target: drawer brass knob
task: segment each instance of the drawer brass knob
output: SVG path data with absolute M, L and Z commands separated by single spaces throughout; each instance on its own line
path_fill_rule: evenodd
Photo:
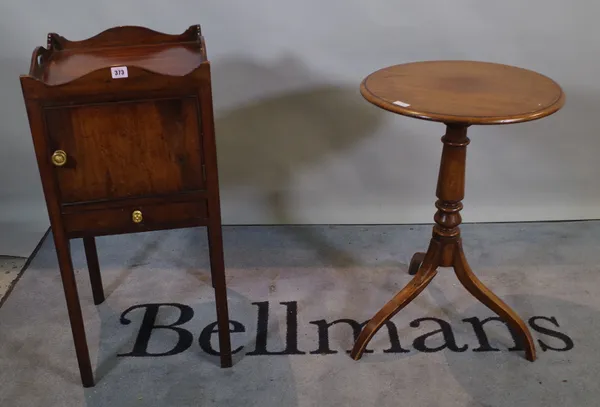
M 143 218 L 142 212 L 138 210 L 134 210 L 132 214 L 132 219 L 134 223 L 138 223 L 142 222 Z
M 65 165 L 67 161 L 67 155 L 65 151 L 61 150 L 56 150 L 52 155 L 52 162 L 55 166 L 60 167 Z

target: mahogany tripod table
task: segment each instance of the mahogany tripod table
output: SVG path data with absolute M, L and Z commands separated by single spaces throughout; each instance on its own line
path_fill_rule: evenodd
M 459 229 L 465 185 L 466 148 L 470 141 L 467 135 L 467 128 L 472 125 L 496 125 L 531 121 L 551 115 L 564 105 L 565 97 L 561 87 L 548 77 L 529 70 L 500 64 L 470 61 L 424 61 L 392 66 L 376 71 L 363 80 L 360 92 L 366 100 L 383 109 L 406 116 L 444 123 L 446 127 L 446 134 L 442 137 L 443 147 L 436 194 L 437 198 L 432 237 L 426 253 L 418 252 L 413 255 L 409 268 L 409 274 L 414 275 L 413 279 L 386 304 L 363 328 L 351 352 L 351 357 L 356 360 L 360 359 L 369 341 L 382 326 L 423 291 L 437 273 L 438 267 L 452 267 L 461 283 L 472 295 L 502 318 L 514 332 L 524 347 L 527 360 L 534 361 L 536 357 L 534 342 L 528 329 L 522 319 L 475 276 L 468 264 L 463 249 Z

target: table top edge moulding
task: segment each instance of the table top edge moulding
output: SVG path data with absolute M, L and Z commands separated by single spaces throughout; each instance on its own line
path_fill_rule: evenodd
M 152 75 L 170 77 L 182 77 L 192 75 L 204 64 L 208 64 L 205 41 L 199 25 L 193 25 L 181 34 L 165 34 L 145 27 L 128 25 L 113 27 L 84 40 L 72 41 L 56 33 L 48 34 L 46 47 L 38 46 L 33 50 L 28 74 L 21 75 L 21 79 L 32 79 L 47 87 L 55 87 L 72 84 L 108 80 L 106 67 L 127 66 L 129 77 L 144 77 L 145 82 Z
M 449 124 L 499 125 L 532 121 L 551 115 L 561 109 L 565 103 L 565 94 L 560 85 L 550 78 L 534 71 L 514 66 L 496 63 L 467 60 L 429 60 L 392 65 L 373 72 L 363 79 L 360 86 L 361 95 L 369 102 L 387 111 L 410 117 Z

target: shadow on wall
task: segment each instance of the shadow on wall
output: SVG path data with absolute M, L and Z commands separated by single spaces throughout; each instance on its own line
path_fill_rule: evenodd
M 364 100 L 360 95 L 358 82 L 349 86 L 318 83 L 308 69 L 295 59 L 284 59 L 275 64 L 267 66 L 243 59 L 215 62 L 212 68 L 220 183 L 222 189 L 248 188 L 263 195 L 275 222 L 285 224 L 298 223 L 286 208 L 287 192 L 293 176 L 304 169 L 323 163 L 331 157 L 349 150 L 358 143 L 373 135 L 383 119 L 382 113 Z M 230 98 L 225 104 L 219 96 Z M 235 106 L 223 109 L 222 104 Z M 236 105 L 231 100 L 244 102 Z

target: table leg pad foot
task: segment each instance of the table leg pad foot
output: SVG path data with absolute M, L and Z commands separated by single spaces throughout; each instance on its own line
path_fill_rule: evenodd
M 454 269 L 457 276 L 462 285 L 476 298 L 494 312 L 510 326 L 518 336 L 525 349 L 526 358 L 530 361 L 536 360 L 536 352 L 534 343 L 530 333 L 527 327 L 521 318 L 506 304 L 482 283 L 475 275 L 472 271 L 466 260 L 461 243 L 457 241 L 457 245 L 454 254 Z
M 419 269 L 425 258 L 425 253 L 423 252 L 416 252 L 412 257 L 409 265 L 408 274 L 411 275 L 416 275 L 416 274 Z

